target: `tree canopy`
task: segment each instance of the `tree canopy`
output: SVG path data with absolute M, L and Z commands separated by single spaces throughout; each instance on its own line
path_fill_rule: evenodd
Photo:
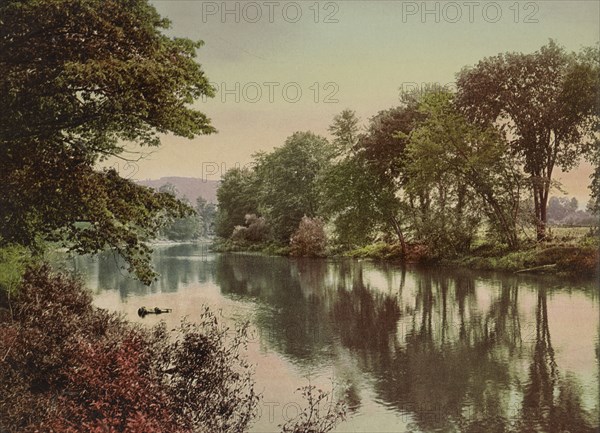
M 0 196 L 0 242 L 22 244 L 35 249 L 44 240 L 59 241 L 79 252 L 95 252 L 108 247 L 114 248 L 125 257 L 133 271 L 147 283 L 154 276 L 149 267 L 149 251 L 142 241 L 155 235 L 162 220 L 189 215 L 190 209 L 167 194 L 161 194 L 122 178 L 113 170 L 99 170 L 97 165 L 110 156 L 128 160 L 139 158 L 138 152 L 130 152 L 131 146 L 156 146 L 160 144 L 160 134 L 169 133 L 189 138 L 215 131 L 206 115 L 190 107 L 196 98 L 214 93 L 195 57 L 201 42 L 169 37 L 164 34 L 169 25 L 146 0 L 8 0 L 0 3 L 0 180 L 4 192 Z
M 260 195 L 259 204 L 260 213 L 266 216 L 270 223 L 275 237 L 279 240 L 287 243 L 299 224 L 303 216 L 313 217 L 317 215 L 320 204 L 318 184 L 320 174 L 329 162 L 332 155 L 332 148 L 326 139 L 311 132 L 297 132 L 288 138 L 283 146 L 267 154 L 257 154 L 256 172 L 260 187 Z
M 533 54 L 513 53 L 500 54 L 480 61 L 475 67 L 464 69 L 458 76 L 457 84 L 458 88 L 457 103 L 470 118 L 488 125 L 493 124 L 504 133 L 514 153 L 523 157 L 524 170 L 530 177 L 536 213 L 538 239 L 545 238 L 546 212 L 553 173 L 557 167 L 567 171 L 577 165 L 581 155 L 588 152 L 593 142 L 593 126 L 598 115 L 598 100 L 600 88 L 597 49 L 585 49 L 580 54 L 568 53 L 552 40 Z
M 436 202 L 441 205 L 447 205 L 454 197 L 458 220 L 449 222 L 449 226 L 443 228 L 442 232 L 449 233 L 457 230 L 463 234 L 473 231 L 476 227 L 476 218 L 466 216 L 467 212 L 479 215 L 482 208 L 490 220 L 492 228 L 496 230 L 502 240 L 512 248 L 516 248 L 518 242 L 516 221 L 520 203 L 522 178 L 519 169 L 518 160 L 511 156 L 506 143 L 494 129 L 490 128 L 483 129 L 471 123 L 454 108 L 452 93 L 445 91 L 438 91 L 425 95 L 419 107 L 426 119 L 411 133 L 407 151 L 410 162 L 409 173 L 409 187 L 413 192 L 428 194 L 438 188 L 443 188 L 443 196 Z M 439 223 L 453 214 L 442 208 L 441 213 L 436 219 Z M 433 209 L 428 207 L 429 218 L 433 216 Z

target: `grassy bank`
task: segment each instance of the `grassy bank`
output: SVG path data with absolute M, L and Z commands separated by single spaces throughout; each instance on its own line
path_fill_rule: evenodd
M 290 246 L 283 246 L 272 243 L 252 243 L 235 241 L 228 239 L 216 239 L 211 245 L 210 249 L 215 252 L 221 252 L 225 253 L 230 252 L 253 252 L 262 253 L 267 255 L 288 256 L 290 255 Z
M 516 251 L 496 252 L 491 253 L 484 248 L 474 250 L 467 256 L 451 260 L 441 260 L 442 265 L 466 267 L 471 269 L 490 270 L 526 273 L 536 273 L 553 274 L 566 276 L 593 277 L 598 275 L 599 269 L 599 256 L 598 247 L 578 245 L 545 245 L 541 244 Z
M 461 257 L 450 260 L 442 260 L 443 265 L 467 267 L 472 269 L 491 270 L 525 273 L 538 273 L 569 276 L 586 277 L 593 277 L 599 275 L 600 257 L 599 250 L 600 244 L 598 235 L 588 228 L 582 228 L 555 227 L 550 230 L 550 239 L 545 242 L 536 242 L 530 239 L 523 241 L 518 251 L 511 251 L 500 245 L 481 244 L 472 249 L 469 253 Z
M 551 238 L 545 242 L 534 242 L 531 238 L 523 239 L 521 246 L 517 251 L 511 250 L 500 244 L 478 243 L 469 252 L 458 257 L 448 258 L 428 256 L 426 247 L 419 245 L 409 245 L 406 257 L 402 255 L 400 245 L 380 242 L 350 250 L 336 249 L 327 250 L 326 257 L 348 257 L 366 259 L 415 263 L 427 263 L 437 265 L 474 269 L 526 273 L 539 273 L 564 276 L 593 277 L 599 275 L 600 257 L 599 251 L 600 243 L 598 236 L 591 232 L 589 228 L 559 228 L 555 227 L 550 230 Z M 289 256 L 290 251 L 289 247 L 268 243 L 254 244 L 221 239 L 213 244 L 213 250 L 219 252 L 256 252 L 271 255 Z

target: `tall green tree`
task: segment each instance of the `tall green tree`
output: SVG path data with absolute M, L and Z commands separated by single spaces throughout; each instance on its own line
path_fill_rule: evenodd
M 424 116 L 418 111 L 418 101 L 414 98 L 404 98 L 404 103 L 400 106 L 381 111 L 370 119 L 365 133 L 361 135 L 356 147 L 361 156 L 372 165 L 376 172 L 391 182 L 402 182 L 402 173 L 406 164 L 405 151 L 408 141 L 406 137 L 418 124 Z
M 326 139 L 311 132 L 297 132 L 288 138 L 283 146 L 268 154 L 264 153 L 256 155 L 256 172 L 260 185 L 260 210 L 267 220 L 272 229 L 275 240 L 287 244 L 290 240 L 291 236 L 297 228 L 303 216 L 312 217 L 317 216 L 320 204 L 320 195 L 318 185 L 321 173 L 328 165 L 333 154 L 332 148 Z
M 364 166 L 374 194 L 371 204 L 383 221 L 390 232 L 396 235 L 401 245 L 403 253 L 407 251 L 406 241 L 407 215 L 403 214 L 406 204 L 402 198 L 402 190 L 407 180 L 406 175 L 407 160 L 406 149 L 408 142 L 408 135 L 419 123 L 423 119 L 423 114 L 419 112 L 417 95 L 403 95 L 402 105 L 380 112 L 370 120 L 365 133 L 361 135 L 356 146 L 356 156 L 360 165 Z
M 258 214 L 258 204 L 259 186 L 256 175 L 253 171 L 247 168 L 233 168 L 225 173 L 222 178 L 219 187 L 217 191 L 218 209 L 216 220 L 216 235 L 222 238 L 229 238 L 232 234 L 235 227 L 244 225 L 246 220 L 246 215 L 254 214 Z
M 332 123 L 328 129 L 333 137 L 332 144 L 337 155 L 348 155 L 355 147 L 358 142 L 360 131 L 360 121 L 354 110 L 346 109 L 339 114 L 335 116 Z
M 333 222 L 337 243 L 347 248 L 351 248 L 368 244 L 378 232 L 383 231 L 396 234 L 404 248 L 406 243 L 404 234 L 398 218 L 402 204 L 396 195 L 396 190 L 394 184 L 386 181 L 377 172 L 375 167 L 361 156 L 353 154 L 337 162 L 325 171 L 321 178 L 319 186 L 323 195 L 320 213 L 328 218 Z
M 599 69 L 598 62 L 590 61 L 589 49 L 579 54 L 568 53 L 555 42 L 551 41 L 533 54 L 507 53 L 484 59 L 474 67 L 463 70 L 458 76 L 458 104 L 470 118 L 488 125 L 494 125 L 504 133 L 514 153 L 523 157 L 525 171 L 530 177 L 537 223 L 537 238 L 542 241 L 546 236 L 547 206 L 553 173 L 557 167 L 567 171 L 576 166 L 582 153 L 589 149 L 592 143 L 594 119 L 598 116 Z
M 364 245 L 372 241 L 374 236 L 378 231 L 390 227 L 394 232 L 399 203 L 395 195 L 395 181 L 376 169 L 384 166 L 375 162 L 375 151 L 369 147 L 369 153 L 360 140 L 365 140 L 365 136 L 360 134 L 359 120 L 353 110 L 345 110 L 335 116 L 329 130 L 333 136 L 333 141 L 337 157 L 334 163 L 329 166 L 322 175 L 319 183 L 323 196 L 321 212 L 333 221 L 337 243 L 348 248 Z M 371 123 L 369 133 L 379 135 L 379 140 L 371 136 L 369 146 L 390 144 L 385 142 L 385 135 Z M 392 123 L 393 115 L 384 120 L 376 116 L 379 125 Z M 394 143 L 395 139 L 391 133 L 387 138 Z M 403 243 L 405 238 L 400 231 L 400 238 Z M 386 117 L 389 112 L 385 112 L 379 116 Z M 391 126 L 390 131 L 395 129 Z
M 462 114 L 457 111 L 453 103 L 454 96 L 450 92 L 436 91 L 425 96 L 420 104 L 420 110 L 425 116 L 425 120 L 411 133 L 408 151 L 411 173 L 409 182 L 412 188 L 422 192 L 434 190 L 433 183 L 442 180 L 438 187 L 444 189 L 444 194 L 438 197 L 437 204 L 444 204 L 451 199 L 450 191 L 454 186 L 456 194 L 456 210 L 453 221 L 444 230 L 449 233 L 454 230 L 467 234 L 476 227 L 470 222 L 474 220 L 467 215 L 467 207 L 479 207 L 486 213 L 493 229 L 509 247 L 516 248 L 518 244 L 517 221 L 523 181 L 518 160 L 510 154 L 507 144 L 494 128 L 483 129 L 469 122 Z M 444 209 L 437 221 L 442 221 L 453 213 Z
M 167 194 L 161 194 L 122 178 L 113 170 L 97 170 L 97 165 L 110 156 L 130 160 L 140 157 L 125 150 L 134 146 L 159 146 L 160 134 L 169 133 L 188 138 L 214 132 L 207 116 L 191 107 L 193 101 L 204 95 L 213 96 L 213 90 L 195 58 L 201 42 L 169 37 L 163 34 L 170 26 L 147 0 L 8 0 L 0 3 L 0 181 L 3 191 L 0 197 L 0 242 L 21 244 L 35 249 L 44 240 L 58 240 L 76 251 L 95 252 L 108 247 L 116 249 L 143 281 L 148 282 L 154 277 L 149 265 L 149 249 L 141 242 L 156 235 L 163 219 L 187 215 L 192 211 Z

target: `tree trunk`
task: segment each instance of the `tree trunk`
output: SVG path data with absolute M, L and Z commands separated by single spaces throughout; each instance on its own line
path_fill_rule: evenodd
M 547 238 L 546 228 L 547 220 L 547 206 L 548 198 L 547 194 L 543 194 L 543 195 L 540 201 L 540 213 L 538 222 L 537 239 L 539 241 L 545 241 Z
M 395 217 L 391 216 L 390 218 L 390 222 L 395 232 L 398 237 L 401 247 L 401 252 L 403 257 L 407 256 L 406 255 L 407 249 L 406 241 L 403 233 L 399 223 L 398 222 Z
M 546 240 L 547 206 L 549 187 L 549 182 L 547 186 L 543 177 L 538 175 L 534 177 L 533 190 L 535 214 L 536 230 L 536 237 L 539 242 Z

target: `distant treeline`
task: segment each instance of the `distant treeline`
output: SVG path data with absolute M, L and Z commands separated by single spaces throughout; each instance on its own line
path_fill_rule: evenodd
M 196 205 L 192 208 L 195 212 L 189 215 L 178 218 L 174 218 L 165 223 L 160 232 L 160 237 L 174 241 L 185 241 L 208 237 L 214 235 L 214 221 L 216 214 L 216 205 L 212 203 L 208 203 L 205 198 L 199 196 L 196 200 Z M 159 192 L 168 194 L 174 197 L 179 195 L 175 186 L 170 183 L 166 183 L 159 188 Z M 182 199 L 186 204 L 192 206 L 186 199 Z

